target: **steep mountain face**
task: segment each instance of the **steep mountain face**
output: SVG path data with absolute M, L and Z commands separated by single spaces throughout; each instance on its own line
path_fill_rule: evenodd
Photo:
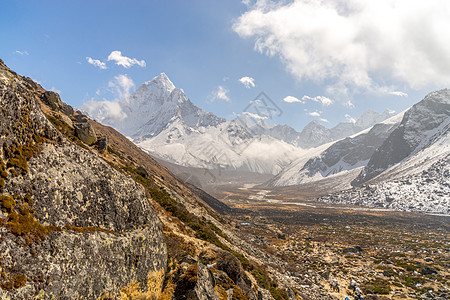
M 391 209 L 405 211 L 415 211 L 446 214 L 450 214 L 450 131 L 447 129 L 445 133 L 431 146 L 424 149 L 413 155 L 403 162 L 385 171 L 373 179 L 362 185 L 348 190 L 328 195 L 317 199 L 320 201 L 337 204 L 355 205 Z
M 359 205 L 409 211 L 416 211 L 440 213 L 448 214 L 450 205 L 450 108 L 450 90 L 446 89 L 431 93 L 405 113 L 400 125 L 395 129 L 371 157 L 367 165 L 352 183 L 359 185 L 351 189 L 319 198 L 320 201 L 332 203 Z
M 370 130 L 366 130 L 355 136 L 346 138 L 342 140 L 335 142 L 328 146 L 311 149 L 309 158 L 305 159 L 298 159 L 268 182 L 268 186 L 280 186 L 297 185 L 303 183 L 316 181 L 330 176 L 359 168 L 365 166 L 375 151 L 399 124 L 403 114 L 400 114 L 374 126 Z M 347 181 L 349 183 L 355 178 L 350 176 Z
M 385 140 L 381 146 L 373 155 L 367 165 L 352 184 L 357 185 L 361 184 L 373 178 L 390 167 L 398 163 L 431 144 L 444 133 L 450 123 L 450 89 L 432 92 L 406 112 L 400 126 Z
M 164 72 L 153 79 L 143 84 L 128 98 L 122 102 L 116 103 L 122 112 L 119 116 L 110 114 L 103 105 L 90 106 L 89 103 L 82 107 L 89 115 L 95 117 L 96 120 L 104 124 L 112 125 L 125 135 L 134 138 L 146 139 L 156 136 L 169 126 L 172 122 L 179 121 L 187 128 L 196 129 L 200 127 L 216 126 L 221 123 L 225 122 L 225 120 L 216 116 L 197 107 L 188 99 L 182 90 L 175 87 Z
M 121 118 L 106 117 L 105 108 L 101 106 L 91 106 L 87 104 L 82 107 L 88 114 L 99 121 L 112 126 L 133 139 L 136 144 L 150 153 L 160 158 L 183 166 L 212 169 L 223 169 L 247 171 L 269 174 L 276 174 L 285 166 L 298 156 L 299 149 L 295 146 L 267 135 L 259 134 L 240 120 L 232 121 L 227 121 L 197 107 L 189 100 L 182 90 L 175 87 L 165 74 L 161 74 L 138 88 L 129 98 L 118 104 L 125 116 Z
M 313 148 L 327 143 L 332 141 L 331 132 L 324 126 L 317 121 L 312 121 L 304 127 L 299 136 L 300 143 L 301 147 L 306 148 Z

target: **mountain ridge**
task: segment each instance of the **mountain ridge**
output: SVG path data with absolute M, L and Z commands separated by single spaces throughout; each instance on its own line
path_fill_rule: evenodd
M 316 121 L 311 122 L 302 132 L 298 132 L 288 125 L 272 125 L 264 121 L 264 117 L 247 112 L 242 113 L 236 120 L 228 121 L 202 109 L 193 104 L 181 89 L 175 87 L 166 74 L 162 73 L 151 80 L 144 83 L 128 98 L 118 103 L 127 117 L 115 119 L 105 118 L 102 106 L 95 106 L 92 110 L 88 102 L 81 108 L 91 117 L 114 127 L 130 138 L 143 149 L 160 158 L 183 166 L 190 167 L 213 169 L 226 169 L 240 171 L 247 171 L 275 175 L 304 152 L 313 145 L 318 145 L 336 140 L 356 132 L 361 128 L 353 123 L 340 123 L 334 128 L 328 129 Z M 362 124 L 372 124 L 376 119 L 387 117 L 369 110 L 366 114 L 370 120 L 358 120 Z M 270 155 L 261 154 L 257 147 L 267 150 Z M 205 157 L 205 152 L 210 152 Z

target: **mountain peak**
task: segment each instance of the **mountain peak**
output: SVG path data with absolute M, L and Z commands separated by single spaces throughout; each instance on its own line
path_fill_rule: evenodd
M 145 82 L 145 83 L 142 85 L 147 87 L 150 86 L 155 86 L 160 89 L 165 90 L 169 93 L 176 88 L 175 87 L 175 86 L 166 74 L 164 72 L 155 77 L 150 81 Z
M 317 120 L 313 120 L 307 124 L 304 129 L 305 131 L 305 129 L 309 129 L 318 127 L 323 128 L 321 127 L 325 128 L 326 127 Z

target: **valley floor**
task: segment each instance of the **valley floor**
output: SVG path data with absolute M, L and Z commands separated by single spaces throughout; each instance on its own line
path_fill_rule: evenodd
M 269 253 L 278 258 L 282 263 L 270 266 L 278 270 L 301 291 L 302 299 L 314 299 L 319 295 L 330 295 L 337 299 L 343 299 L 348 295 L 351 300 L 354 293 L 350 285 L 353 279 L 362 291 L 365 299 L 449 299 L 450 265 L 450 217 L 413 213 L 407 213 L 383 210 L 365 209 L 358 207 L 338 207 L 297 198 L 293 205 L 294 199 L 286 196 L 276 197 L 272 191 L 245 186 L 232 192 L 217 190 L 215 195 L 225 203 L 237 209 L 237 213 L 231 216 L 237 234 L 257 248 Z M 332 287 L 334 281 L 338 285 L 339 289 Z M 311 298 L 307 295 L 316 295 Z

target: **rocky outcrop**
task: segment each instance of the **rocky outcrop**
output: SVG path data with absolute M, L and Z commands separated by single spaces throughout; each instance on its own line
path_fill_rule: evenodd
M 79 113 L 75 116 L 75 120 L 78 122 L 74 123 L 75 129 L 76 134 L 80 140 L 89 145 L 91 145 L 97 142 L 97 139 L 96 134 L 94 129 L 90 123 L 88 117 L 82 114 L 83 113 Z
M 0 60 L 0 153 L 1 179 L 5 182 L 0 190 L 0 297 L 14 299 L 95 299 L 103 295 L 113 299 L 118 298 L 123 288 L 135 281 L 144 292 L 148 288 L 155 288 L 150 279 L 155 274 L 164 275 L 167 261 L 167 252 L 159 220 L 152 208 L 143 188 L 130 177 L 113 168 L 88 147 L 82 148 L 68 140 L 47 120 L 38 103 L 42 92 L 10 70 Z M 60 98 L 48 92 L 46 106 L 59 108 Z
M 105 154 L 107 151 L 108 144 L 108 140 L 107 136 L 101 136 L 98 140 L 98 150 L 100 154 Z
M 196 297 L 196 299 L 201 300 L 219 300 L 218 296 L 214 289 L 214 281 L 213 277 L 211 273 L 206 266 L 205 266 L 200 262 L 198 262 L 198 266 L 197 277 L 198 277 L 196 286 L 195 286 L 194 290 Z
M 45 91 L 41 96 L 40 98 L 42 102 L 49 106 L 50 108 L 54 110 L 58 110 L 69 116 L 74 114 L 74 111 L 72 107 L 61 101 L 61 99 L 58 93 L 51 91 Z M 27 80 L 28 83 L 33 82 L 32 80 Z
M 41 101 L 48 105 L 50 107 L 55 110 L 60 108 L 62 104 L 62 102 L 60 96 L 56 92 L 50 91 L 45 91 L 41 96 Z

